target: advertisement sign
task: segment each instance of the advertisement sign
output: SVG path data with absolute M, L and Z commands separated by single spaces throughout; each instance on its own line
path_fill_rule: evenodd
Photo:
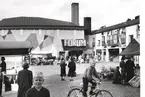
M 86 47 L 86 40 L 82 39 L 62 39 L 62 43 L 64 50 L 84 50 Z

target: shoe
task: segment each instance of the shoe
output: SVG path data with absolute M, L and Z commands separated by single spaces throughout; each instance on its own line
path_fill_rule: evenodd
M 92 95 L 93 93 L 93 91 L 90 91 L 89 94 Z

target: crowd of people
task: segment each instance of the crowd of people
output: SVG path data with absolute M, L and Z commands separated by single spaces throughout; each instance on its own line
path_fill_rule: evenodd
M 44 82 L 43 73 L 41 72 L 37 72 L 33 75 L 32 71 L 27 69 L 29 68 L 29 64 L 28 63 L 25 63 L 22 65 L 23 69 L 18 72 L 17 79 L 18 88 L 17 97 L 50 97 L 50 93 L 49 90 L 42 86 L 43 82 Z M 1 57 L 0 72 L 0 97 L 4 97 L 2 95 L 3 82 L 5 85 L 5 91 L 11 91 L 11 82 L 10 84 L 9 79 L 6 75 L 6 69 L 7 71 L 6 66 L 5 57 Z M 8 86 L 9 88 L 9 89 L 7 88 Z
M 139 63 L 138 65 L 137 63 L 135 67 L 135 65 L 132 57 L 129 57 L 125 58 L 124 55 L 121 59 L 121 61 L 119 65 L 120 66 L 117 66 L 115 71 L 114 72 L 113 79 L 113 83 L 116 84 L 128 84 L 128 83 L 135 75 L 135 73 L 136 69 L 140 69 Z M 118 69 L 121 68 L 121 70 Z
M 18 90 L 17 97 L 50 97 L 50 93 L 49 90 L 43 87 L 42 84 L 44 81 L 43 74 L 42 72 L 38 72 L 33 75 L 32 71 L 27 69 L 29 68 L 29 63 L 26 62 L 22 65 L 23 69 L 18 72 L 17 78 Z M 140 69 L 139 64 L 135 65 L 131 57 L 125 58 L 126 57 L 122 57 L 120 64 L 116 68 L 114 72 L 113 79 L 113 83 L 116 84 L 125 84 L 130 80 L 132 79 L 134 75 L 135 69 Z M 97 62 L 95 58 L 87 58 L 89 59 L 85 61 L 88 61 L 90 64 L 90 66 L 85 70 L 84 75 L 82 78 L 83 86 L 83 96 L 86 97 L 87 97 L 87 95 L 86 93 L 88 89 L 88 83 L 91 83 L 93 87 L 91 87 L 91 89 L 89 93 L 91 94 L 96 85 L 95 80 L 94 82 L 94 77 L 99 79 L 100 81 L 100 77 L 95 68 L 95 66 Z M 60 76 L 62 81 L 65 81 L 65 77 L 68 76 L 70 81 L 73 81 L 73 79 L 76 75 L 76 61 L 74 56 L 71 56 L 67 61 L 63 58 L 61 58 L 60 67 Z M 1 57 L 0 72 L 0 97 L 2 97 L 2 86 L 4 78 L 5 78 L 4 75 L 6 72 L 6 66 L 5 57 Z M 67 66 L 69 70 L 67 74 L 66 72 L 66 68 Z M 78 59 L 79 59 L 81 60 L 82 59 L 78 57 Z M 122 68 L 121 69 L 121 70 L 118 69 Z

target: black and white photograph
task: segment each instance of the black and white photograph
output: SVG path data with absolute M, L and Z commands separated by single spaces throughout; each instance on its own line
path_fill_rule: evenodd
M 140 0 L 0 0 L 0 97 L 141 97 L 141 72 L 140 72 L 143 65 L 141 58 L 141 49 L 140 12 Z

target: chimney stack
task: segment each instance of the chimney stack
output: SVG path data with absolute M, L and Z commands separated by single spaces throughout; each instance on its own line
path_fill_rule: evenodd
M 85 17 L 84 20 L 85 33 L 85 35 L 90 35 L 91 33 L 91 17 Z
M 77 25 L 79 25 L 79 3 L 72 3 L 71 8 L 71 22 Z

